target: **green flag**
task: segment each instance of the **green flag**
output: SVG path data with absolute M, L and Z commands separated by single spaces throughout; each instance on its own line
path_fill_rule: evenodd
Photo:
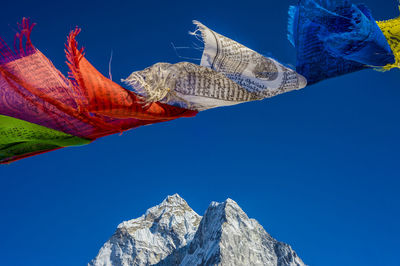
M 6 163 L 22 157 L 28 157 L 35 154 L 68 146 L 75 146 L 89 144 L 91 140 L 84 139 L 55 130 L 35 124 L 18 119 L 7 116 L 0 115 L 0 163 Z

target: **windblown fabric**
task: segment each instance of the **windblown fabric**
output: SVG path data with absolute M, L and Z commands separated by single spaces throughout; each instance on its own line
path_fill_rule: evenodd
M 363 5 L 355 5 L 346 0 L 300 0 L 297 6 L 290 6 L 289 13 L 288 36 L 290 41 L 296 47 L 297 56 L 296 71 L 306 77 L 309 85 L 325 79 L 349 73 L 370 67 L 376 67 L 383 66 L 394 63 L 394 57 L 390 47 L 385 37 L 373 18 L 368 8 Z
M 138 91 L 145 91 L 144 96 L 146 102 L 159 101 L 164 102 L 170 105 L 178 106 L 189 109 L 201 111 L 211 108 L 236 104 L 248 101 L 260 100 L 264 97 L 259 94 L 249 92 L 224 75 L 206 67 L 187 62 L 181 62 L 176 64 L 162 63 L 158 63 L 142 71 L 132 73 L 125 81 Z
M 166 121 L 177 118 L 194 116 L 198 112 L 160 103 L 145 104 L 131 91 L 127 90 L 100 74 L 85 58 L 82 49 L 78 49 L 75 38 L 81 30 L 77 29 L 70 33 L 66 47 L 67 58 L 70 69 L 69 79 L 65 78 L 39 50 L 32 45 L 30 37 L 33 26 L 27 19 L 23 19 L 20 30 L 16 35 L 15 52 L 0 38 L 0 115 L 12 117 L 42 126 L 77 137 L 92 140 L 108 135 L 120 132 L 143 125 Z M 30 149 L 29 153 L 35 152 Z M 42 148 L 37 148 L 42 152 Z
M 384 21 L 377 21 L 378 26 L 379 26 L 387 40 L 394 54 L 395 58 L 395 63 L 391 64 L 388 64 L 382 68 L 385 70 L 389 70 L 393 68 L 400 68 L 400 15 L 396 18 Z
M 83 56 L 82 51 L 77 50 L 77 45 L 74 37 L 80 32 L 76 30 L 70 34 L 69 43 L 70 51 L 67 56 L 69 60 L 69 65 L 74 82 L 75 88 L 77 88 L 86 100 L 83 104 L 90 113 L 102 116 L 110 117 L 116 119 L 131 119 L 129 118 L 139 119 L 141 124 L 150 124 L 145 121 L 165 121 L 182 117 L 190 117 L 195 116 L 197 112 L 176 107 L 156 102 L 149 104 L 144 104 L 135 93 L 122 87 L 99 73 Z M 124 125 L 124 120 L 118 120 L 118 123 Z
M 200 65 L 184 62 L 174 64 L 158 63 L 142 71 L 133 72 L 124 82 L 129 85 L 149 103 L 157 101 L 188 109 L 200 111 L 221 106 L 225 106 L 272 97 L 279 94 L 305 87 L 307 82 L 305 78 L 274 60 L 263 56 L 252 50 L 234 41 L 211 30 L 199 22 L 194 21 L 198 28 L 193 34 L 200 31 L 204 44 L 204 49 Z
M 70 146 L 76 146 L 88 144 L 92 141 L 77 137 L 62 132 L 14 118 L 6 116 L 0 115 L 0 163 L 5 163 L 19 159 L 25 158 L 34 155 L 48 151 Z

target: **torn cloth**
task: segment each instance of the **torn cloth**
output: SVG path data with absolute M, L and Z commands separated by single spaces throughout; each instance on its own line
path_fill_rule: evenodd
M 133 92 L 125 89 L 102 75 L 84 58 L 83 49 L 78 49 L 77 43 L 75 39 L 80 30 L 76 29 L 70 33 L 66 47 L 67 58 L 70 69 L 69 79 L 65 78 L 41 52 L 32 45 L 30 38 L 33 26 L 27 19 L 23 19 L 20 30 L 16 35 L 16 50 L 11 49 L 0 37 L 0 114 L 29 122 L 78 137 L 93 140 L 108 135 L 120 132 L 143 125 L 166 121 L 180 117 L 187 117 L 194 116 L 197 112 L 156 102 L 149 105 L 144 104 Z
M 209 68 L 186 62 L 181 62 L 176 64 L 162 63 L 158 63 L 146 69 L 132 73 L 125 81 L 128 84 L 144 95 L 144 100 L 148 102 L 159 101 L 172 105 L 194 110 L 200 111 L 215 107 L 232 105 L 248 101 L 260 100 L 265 97 L 256 93 L 252 93 L 246 90 L 233 81 L 222 74 L 215 71 Z
M 394 62 L 394 56 L 384 36 L 372 16 L 368 8 L 363 5 L 355 5 L 346 0 L 300 0 L 298 6 L 291 6 L 289 10 L 289 21 L 288 25 L 289 35 L 289 39 L 296 49 L 297 54 L 296 71 L 306 77 L 309 85 L 325 79 L 349 73 L 371 67 L 384 66 Z
M 199 111 L 217 107 L 230 105 L 272 97 L 279 94 L 305 87 L 306 83 L 305 78 L 274 60 L 263 56 L 252 50 L 234 41 L 211 30 L 199 22 L 195 22 L 203 38 L 204 48 L 200 66 L 187 62 L 183 62 L 173 65 L 166 63 L 158 63 L 142 71 L 133 72 L 124 82 L 129 85 L 149 103 L 158 101 L 172 105 Z
M 387 40 L 390 46 L 395 57 L 395 62 L 392 64 L 388 64 L 383 67 L 384 70 L 389 70 L 393 68 L 400 68 L 400 16 L 397 17 L 393 19 L 382 21 L 377 21 L 378 26 L 379 26 Z

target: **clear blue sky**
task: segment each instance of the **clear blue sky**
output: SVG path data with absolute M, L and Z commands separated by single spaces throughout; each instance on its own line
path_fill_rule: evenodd
M 399 189 L 400 127 L 400 72 L 396 70 L 384 73 L 367 70 L 322 82 L 304 89 L 262 101 L 206 111 L 194 118 L 177 120 L 139 128 L 117 136 L 106 137 L 84 147 L 68 148 L 27 159 L 0 168 L 0 265 L 83 265 L 94 257 L 103 243 L 111 236 L 119 223 L 142 215 L 147 208 L 157 204 L 168 195 L 178 193 L 201 215 L 210 202 L 232 198 L 252 217 L 257 219 L 273 237 L 292 245 L 304 262 L 310 265 L 381 265 L 390 266 L 399 265 L 398 242 L 400 235 Z M 108 73 L 108 61 L 113 50 L 112 70 L 114 81 L 127 77 L 131 72 L 161 61 L 174 63 L 180 61 L 171 47 L 171 41 L 177 46 L 190 46 L 193 40 L 186 32 L 193 30 L 192 19 L 197 19 L 209 27 L 285 64 L 295 64 L 295 53 L 286 38 L 287 8 L 293 1 L 282 0 L 244 1 L 190 1 L 186 0 L 172 1 L 35 1 L 3 1 L 0 22 L 0 35 L 11 41 L 14 26 L 23 16 L 30 17 L 38 24 L 32 36 L 34 43 L 63 73 L 67 71 L 63 49 L 68 32 L 77 25 L 84 29 L 77 40 L 85 47 L 87 59 L 104 74 Z M 386 19 L 396 16 L 398 12 L 395 0 L 363 0 L 371 9 L 376 19 Z

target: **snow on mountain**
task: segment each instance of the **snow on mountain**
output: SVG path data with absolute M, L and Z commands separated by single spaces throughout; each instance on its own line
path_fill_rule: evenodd
M 242 265 L 301 266 L 305 265 L 289 245 L 278 241 L 271 237 L 257 221 L 248 217 L 234 200 L 228 199 L 222 203 L 212 202 L 202 217 L 195 213 L 178 194 L 166 198 L 161 204 L 147 210 L 146 214 L 136 219 L 121 223 L 112 237 L 103 245 L 95 259 L 90 262 L 89 266 L 166 265 Z
M 186 245 L 191 241 L 201 220 L 201 216 L 194 212 L 188 205 L 178 194 L 169 196 L 160 204 L 147 210 L 145 214 L 139 218 L 121 223 L 114 234 L 103 246 L 100 250 L 97 256 L 89 265 L 97 266 L 126 265 L 149 265 L 157 263 L 171 253 L 176 249 Z

